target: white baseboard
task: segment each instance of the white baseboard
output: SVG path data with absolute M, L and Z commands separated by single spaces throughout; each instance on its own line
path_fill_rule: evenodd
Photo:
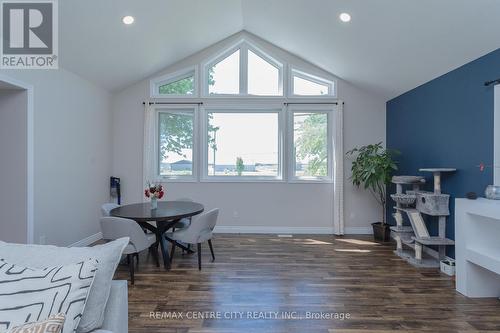
M 333 234 L 333 228 L 327 227 L 281 227 L 259 226 L 216 226 L 214 232 L 217 233 L 240 234 Z M 345 227 L 345 234 L 364 234 L 369 235 L 373 233 L 371 225 L 370 227 Z
M 240 234 L 333 234 L 333 228 L 327 227 L 281 227 L 259 226 L 216 226 L 214 232 L 217 233 Z M 83 247 L 91 245 L 102 238 L 102 232 L 97 233 L 89 236 L 72 244 L 68 247 Z M 372 234 L 372 227 L 345 227 L 345 234 Z
M 88 246 L 92 244 L 101 239 L 102 239 L 102 233 L 100 232 L 97 233 L 89 236 L 70 245 L 68 246 L 71 247 L 83 247 Z
M 369 235 L 373 234 L 373 230 L 371 226 L 367 227 L 345 227 L 344 232 L 344 234 L 348 235 L 349 234 L 354 234 Z
M 214 232 L 217 233 L 242 234 L 333 234 L 333 228 L 327 227 L 281 227 L 259 226 L 216 226 Z

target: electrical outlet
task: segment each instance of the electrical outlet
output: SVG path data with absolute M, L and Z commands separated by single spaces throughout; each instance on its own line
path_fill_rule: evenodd
M 233 211 L 233 217 L 234 219 L 238 219 L 239 218 L 239 214 L 238 211 Z
M 45 235 L 41 235 L 39 238 L 39 244 L 41 245 L 45 245 L 46 243 L 46 237 Z

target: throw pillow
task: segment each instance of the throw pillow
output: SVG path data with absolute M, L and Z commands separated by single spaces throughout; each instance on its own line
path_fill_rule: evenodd
M 71 333 L 75 331 L 82 316 L 86 302 L 96 272 L 97 262 L 94 258 L 74 264 L 63 266 L 48 267 L 43 269 L 34 269 L 9 263 L 0 258 L 0 332 L 4 332 L 14 327 L 31 322 L 43 320 L 55 314 L 64 313 L 66 318 L 63 328 L 63 333 Z
M 64 265 L 85 260 L 88 258 L 94 258 L 98 260 L 98 270 L 87 301 L 87 305 L 80 322 L 77 331 L 79 333 L 85 333 L 90 332 L 101 327 L 104 320 L 104 314 L 108 298 L 110 293 L 111 283 L 117 266 L 121 258 L 123 250 L 129 244 L 129 238 L 125 237 L 108 243 L 91 247 L 73 247 L 69 248 L 46 245 L 35 245 L 15 244 L 0 242 L 0 257 L 8 261 L 35 268 L 43 268 L 49 265 Z
M 7 333 L 61 333 L 65 320 L 65 316 L 63 313 L 59 313 L 48 318 L 44 320 L 15 327 L 9 330 Z

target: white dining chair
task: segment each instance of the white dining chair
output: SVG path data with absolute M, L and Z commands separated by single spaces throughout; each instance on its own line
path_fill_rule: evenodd
M 156 249 L 156 236 L 153 234 L 145 234 L 142 229 L 134 220 L 115 217 L 101 217 L 100 222 L 102 234 L 104 240 L 115 240 L 124 237 L 130 237 L 130 243 L 125 248 L 123 252 L 127 257 L 127 262 L 129 266 L 131 282 L 133 285 L 135 281 L 134 276 L 134 256 L 137 260 L 137 267 L 139 264 L 139 259 L 138 254 L 143 251 L 154 247 L 154 251 L 151 251 L 155 258 L 158 267 L 159 263 L 158 253 Z
M 201 244 L 207 240 L 211 253 L 212 261 L 215 261 L 215 257 L 212 243 L 213 231 L 216 225 L 219 212 L 218 207 L 207 212 L 193 218 L 189 227 L 167 234 L 168 237 L 173 241 L 170 259 L 172 261 L 174 254 L 177 241 L 178 242 L 197 245 L 198 259 L 198 267 L 201 271 Z
M 188 228 L 191 223 L 191 217 L 188 218 L 184 218 L 182 219 L 174 225 L 173 230 L 174 231 L 180 229 Z M 178 198 L 173 201 L 193 202 L 193 200 L 189 198 Z
M 119 207 L 121 206 L 115 203 L 106 203 L 101 206 L 101 210 L 102 216 L 110 216 L 110 212 L 115 208 Z

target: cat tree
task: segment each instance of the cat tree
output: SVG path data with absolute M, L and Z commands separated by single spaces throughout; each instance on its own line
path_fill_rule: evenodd
M 391 227 L 391 235 L 395 240 L 397 245 L 395 253 L 417 267 L 439 267 L 440 260 L 444 259 L 446 251 L 446 246 L 454 245 L 454 241 L 445 237 L 447 216 L 449 216 L 449 194 L 441 194 L 441 173 L 446 172 L 453 172 L 457 169 L 447 168 L 426 168 L 418 170 L 421 172 L 432 172 L 434 177 L 434 192 L 421 191 L 419 187 L 425 184 L 425 178 L 417 176 L 394 176 L 391 181 L 396 184 L 396 193 L 391 195 L 392 199 L 396 202 L 395 211 L 393 216 L 396 221 L 396 226 Z M 439 224 L 437 236 L 431 236 L 423 219 L 423 215 L 436 216 Z M 410 227 L 403 224 L 403 213 L 405 213 L 410 223 Z M 403 186 L 412 186 L 412 190 L 407 190 L 403 193 Z M 439 249 L 435 250 L 429 247 L 434 246 Z

